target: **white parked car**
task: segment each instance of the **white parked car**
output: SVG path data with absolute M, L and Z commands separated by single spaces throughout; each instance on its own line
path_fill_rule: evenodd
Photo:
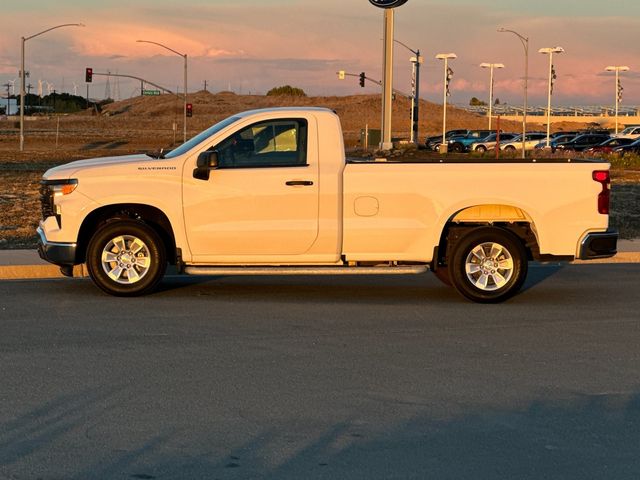
M 612 135 L 612 137 L 619 138 L 629 138 L 636 139 L 640 138 L 640 125 L 631 125 L 633 126 L 628 126 L 623 130 L 617 134 Z
M 533 132 L 535 133 L 527 133 L 525 137 L 525 150 L 527 151 L 534 150 L 537 144 L 538 144 L 544 139 L 546 139 L 546 133 Z M 522 150 L 523 141 L 522 140 L 522 136 L 521 134 L 506 143 L 501 143 L 500 147 L 501 151 L 510 152 L 514 152 L 517 150 Z
M 469 146 L 468 150 L 472 152 L 484 153 L 489 150 L 493 150 L 497 142 L 497 134 L 493 133 L 481 141 L 473 143 Z M 500 144 L 504 143 L 509 142 L 519 135 L 518 134 L 510 133 L 500 133 Z

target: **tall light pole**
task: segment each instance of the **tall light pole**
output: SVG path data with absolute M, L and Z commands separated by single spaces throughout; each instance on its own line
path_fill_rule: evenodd
M 524 96 L 523 119 L 522 149 L 522 158 L 526 158 L 526 131 L 528 103 L 528 66 L 529 38 L 522 35 L 515 31 L 501 27 L 497 31 L 500 33 L 511 33 L 517 36 L 521 42 L 523 46 L 525 54 L 525 65 L 524 88 Z
M 619 114 L 619 105 L 621 98 L 622 88 L 620 83 L 619 74 L 621 71 L 624 72 L 631 70 L 628 66 L 607 66 L 604 71 L 615 71 L 616 75 L 615 92 L 615 132 L 617 135 L 619 128 L 619 124 L 618 120 Z
M 21 79 L 20 100 L 20 152 L 24 151 L 24 112 L 25 90 L 25 45 L 26 41 L 55 29 L 71 26 L 83 27 L 86 25 L 79 23 L 74 23 L 72 24 L 63 24 L 52 27 L 30 36 L 26 37 L 21 37 L 21 68 L 20 75 Z
M 549 55 L 548 82 L 548 94 L 547 117 L 546 148 L 550 148 L 550 127 L 551 105 L 551 98 L 553 91 L 553 82 L 555 78 L 555 74 L 553 64 L 553 54 L 555 53 L 559 54 L 564 52 L 564 48 L 557 46 L 559 47 L 548 47 L 539 49 L 538 53 Z
M 179 56 L 183 57 L 184 61 L 184 94 L 183 117 L 183 141 L 186 142 L 187 138 L 187 53 L 183 54 L 163 44 L 157 42 L 145 40 L 137 40 L 137 42 L 142 43 L 148 43 L 156 45 L 174 53 Z
M 420 65 L 424 62 L 424 58 L 420 54 L 420 50 L 414 50 L 412 49 L 402 42 L 398 40 L 393 40 L 397 43 L 401 45 L 414 54 L 415 56 L 410 58 L 410 62 L 412 63 L 412 93 L 411 116 L 411 123 L 412 127 L 411 130 L 410 141 L 419 144 L 419 99 Z
M 440 148 L 440 153 L 447 153 L 446 132 L 447 103 L 448 96 L 450 95 L 449 88 L 449 84 L 452 72 L 448 65 L 448 60 L 457 58 L 456 53 L 440 53 L 442 54 L 437 54 L 435 58 L 440 60 L 444 60 L 444 74 L 443 97 L 443 118 L 442 141 Z
M 384 8 L 384 15 L 383 42 L 383 86 L 382 109 L 382 137 L 380 147 L 381 150 L 391 150 L 393 146 L 391 138 L 392 122 L 392 104 L 393 82 L 393 50 L 394 28 L 394 8 Z
M 504 64 L 498 63 L 481 63 L 480 66 L 482 68 L 490 68 L 490 85 L 489 108 L 489 122 L 488 129 L 491 130 L 492 126 L 492 115 L 493 99 L 494 77 L 494 69 L 500 69 L 505 68 Z

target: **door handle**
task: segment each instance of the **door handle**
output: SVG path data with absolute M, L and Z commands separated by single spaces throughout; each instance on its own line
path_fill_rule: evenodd
M 286 184 L 288 186 L 311 186 L 313 185 L 313 181 L 295 180 L 290 180 L 292 181 L 287 181 Z

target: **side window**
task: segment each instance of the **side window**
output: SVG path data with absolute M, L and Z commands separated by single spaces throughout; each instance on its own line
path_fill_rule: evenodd
M 273 167 L 303 166 L 307 164 L 307 122 L 303 119 L 284 119 L 257 123 L 243 129 L 212 148 L 218 153 L 219 168 L 250 168 Z

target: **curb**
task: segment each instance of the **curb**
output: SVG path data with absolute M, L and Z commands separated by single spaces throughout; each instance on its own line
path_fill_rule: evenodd
M 0 266 L 0 280 L 44 279 L 64 278 L 60 271 L 60 267 L 51 264 L 49 265 L 6 265 Z M 73 270 L 73 276 L 79 278 L 84 277 L 88 277 L 88 273 L 84 264 L 80 265 L 76 265 Z

